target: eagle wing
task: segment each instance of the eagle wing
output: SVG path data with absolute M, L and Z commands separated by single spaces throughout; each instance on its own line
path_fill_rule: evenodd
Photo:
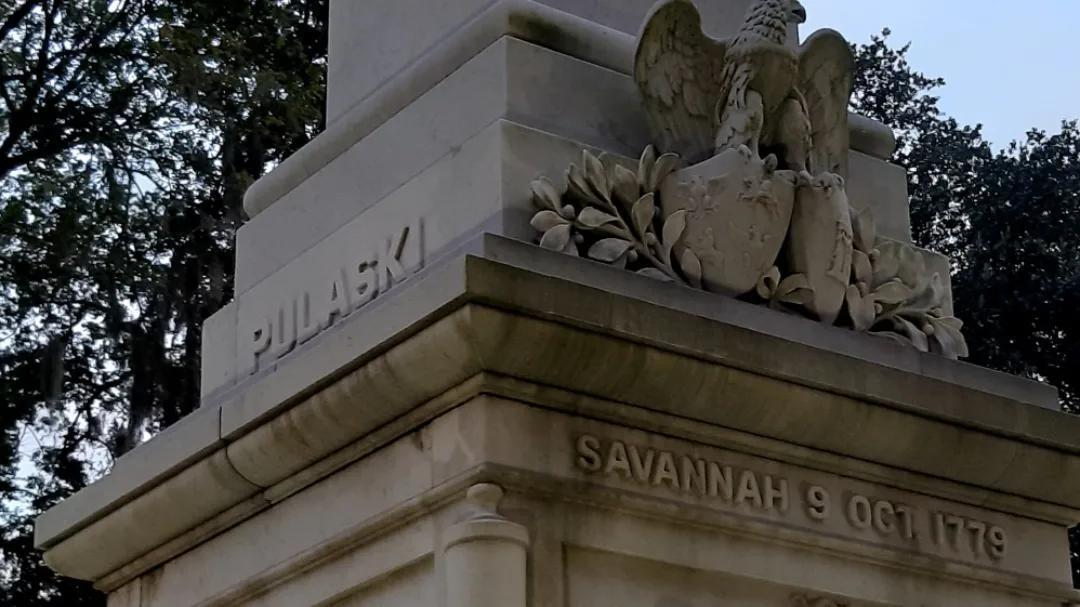
M 711 39 L 702 30 L 700 14 L 691 0 L 663 0 L 652 10 L 640 35 L 635 60 L 634 76 L 643 98 L 655 144 L 664 152 L 677 152 L 690 164 L 707 159 L 714 149 L 718 117 L 716 113 L 722 92 L 722 78 L 728 42 Z
M 811 166 L 814 172 L 829 171 L 847 178 L 850 141 L 848 125 L 848 106 L 854 81 L 855 61 L 852 49 L 843 36 L 834 30 L 824 29 L 812 34 L 801 47 L 799 53 L 799 88 L 803 95 L 812 129 L 813 150 L 811 157 Z

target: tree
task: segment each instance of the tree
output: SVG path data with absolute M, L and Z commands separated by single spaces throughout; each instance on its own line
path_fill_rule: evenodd
M 942 113 L 932 92 L 945 82 L 915 71 L 907 62 L 908 47 L 894 48 L 888 45 L 889 30 L 857 49 L 858 74 L 853 109 L 886 123 L 897 132 L 899 145 L 892 161 L 908 168 L 914 236 L 920 245 L 949 254 L 953 261 L 953 284 L 957 313 L 964 321 L 973 363 L 1044 381 L 1060 387 L 1064 409 L 1080 414 L 1080 380 L 1075 371 L 1080 365 L 1080 321 L 1075 313 L 1080 301 L 1080 211 L 1080 130 L 1076 121 L 1063 123 L 1060 133 L 1052 135 L 1035 130 L 996 153 L 982 137 L 980 127 L 962 126 Z M 1080 587 L 1080 528 L 1072 530 L 1074 575 Z
M 920 245 L 948 254 L 954 262 L 953 286 L 958 314 L 964 319 L 974 363 L 1049 382 L 1061 388 L 1064 407 L 1080 413 L 1080 380 L 1073 370 L 1080 359 L 1080 326 L 1070 312 L 1080 300 L 1080 260 L 1073 254 L 1080 242 L 1080 135 L 1076 122 L 1066 122 L 1056 136 L 1032 130 L 1024 142 L 1015 142 L 996 154 L 981 136 L 981 127 L 960 126 L 955 119 L 944 116 L 931 92 L 945 83 L 913 70 L 906 60 L 908 47 L 890 48 L 887 31 L 857 49 L 858 74 L 853 109 L 888 124 L 897 132 L 899 145 L 892 161 L 908 169 L 914 237 Z
M 111 4 L 102 0 L 90 2 L 69 2 L 62 0 L 1 0 L 0 7 L 0 119 L 7 128 L 0 144 L 0 179 L 19 168 L 40 161 L 46 161 L 83 146 L 122 144 L 124 132 L 151 128 L 156 115 L 145 79 L 151 78 L 153 66 L 146 55 L 152 3 L 145 0 L 122 0 Z
M 0 401 L 0 604 L 37 605 L 103 604 L 100 596 L 82 584 L 54 578 L 31 547 L 32 516 L 81 487 L 108 467 L 112 459 L 198 407 L 200 328 L 203 320 L 231 298 L 232 234 L 240 222 L 242 194 L 248 185 L 323 129 L 327 0 L 145 0 L 33 0 L 21 3 L 1 0 L 4 147 L 0 148 Z

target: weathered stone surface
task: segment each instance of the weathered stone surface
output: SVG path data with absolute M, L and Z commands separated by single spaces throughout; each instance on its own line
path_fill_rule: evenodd
M 201 398 L 205 401 L 215 393 L 232 386 L 236 380 L 236 368 L 235 361 L 237 356 L 235 335 L 237 331 L 237 307 L 233 301 L 224 306 L 204 322 L 202 330 L 201 382 L 200 387 Z
M 572 155 L 545 159 L 521 183 L 507 185 L 528 193 L 528 182 L 547 166 L 559 170 L 586 145 L 635 156 L 646 142 L 644 119 L 636 103 L 626 103 L 637 96 L 630 78 L 509 37 L 498 41 L 412 105 L 336 158 L 240 229 L 237 235 L 236 293 L 244 293 L 373 206 L 394 206 L 386 198 L 417 177 L 452 163 L 457 165 L 454 182 L 445 187 L 460 188 L 503 178 L 496 167 L 460 157 L 495 122 L 506 120 L 576 141 L 579 147 Z M 428 199 L 426 204 L 479 204 L 492 201 L 453 197 L 455 192 L 451 188 Z M 507 161 L 513 161 L 515 152 L 507 151 Z
M 912 242 L 907 176 L 906 171 L 901 167 L 888 163 L 864 153 L 853 151 L 849 156 L 850 175 L 847 181 L 847 190 L 850 203 L 858 212 L 868 208 L 872 211 L 881 236 L 908 243 Z
M 1060 480 L 1080 475 L 1080 420 L 1062 415 L 1051 387 L 904 348 L 886 339 L 844 330 L 497 236 L 531 238 L 532 180 L 548 174 L 546 212 L 569 222 L 562 171 L 587 148 L 611 154 L 603 161 L 590 154 L 570 177 L 612 211 L 616 202 L 632 209 L 622 228 L 668 258 L 687 229 L 654 214 L 656 183 L 678 168 L 671 158 L 631 161 L 650 139 L 632 78 L 634 37 L 652 0 L 332 1 L 330 130 L 250 190 L 246 205 L 253 218 L 238 234 L 237 300 L 206 323 L 202 410 L 119 461 L 112 473 L 40 517 L 35 536 L 49 566 L 108 590 L 110 607 L 354 605 L 712 607 L 719 603 L 756 607 L 879 607 L 889 605 L 1059 606 L 1080 600 L 1070 587 L 1066 529 L 1080 518 L 1080 487 Z M 896 248 L 921 275 L 941 274 L 937 296 L 947 291 L 948 259 L 911 248 L 904 172 L 883 162 L 896 143 L 878 124 L 843 115 L 843 105 L 829 104 L 839 55 L 824 52 L 800 76 L 812 123 L 807 131 L 790 99 L 776 99 L 785 132 L 760 138 L 765 143 L 798 144 L 808 132 L 837 143 L 757 162 L 797 167 L 802 154 L 849 178 L 850 224 L 835 212 L 823 223 L 838 237 L 800 240 L 809 252 L 852 239 L 851 258 Z M 702 3 L 708 34 L 725 37 L 739 27 L 748 0 Z M 814 223 L 822 201 L 804 194 L 797 222 Z M 666 258 L 669 277 L 695 283 L 682 266 Z M 796 3 L 777 0 L 768 8 L 800 16 Z M 838 34 L 821 39 L 843 55 Z
M 813 295 L 806 308 L 825 324 L 833 324 L 841 312 L 847 287 L 850 279 L 852 263 L 852 232 L 851 213 L 841 177 L 833 174 L 826 174 L 812 179 L 808 185 L 799 188 L 787 246 L 789 268 L 804 277 Z
M 418 60 L 440 41 L 462 29 L 482 12 L 496 5 L 520 5 L 523 10 L 530 4 L 546 5 L 583 20 L 627 34 L 636 34 L 646 13 L 654 5 L 654 0 L 542 0 L 536 3 L 504 0 L 408 0 L 397 2 L 357 2 L 350 0 L 331 1 L 331 18 L 328 115 L 328 122 L 332 122 L 352 106 L 369 95 L 397 73 Z M 749 0 L 736 0 L 729 2 L 704 3 L 703 9 L 716 35 L 731 34 L 740 22 Z M 564 32 L 557 28 L 536 22 L 534 37 L 539 42 L 557 45 Z M 402 31 L 410 31 L 408 36 L 398 35 Z M 364 61 L 356 61 L 355 57 L 365 57 Z
M 110 474 L 78 492 L 77 499 L 66 500 L 38 517 L 35 526 L 35 544 L 40 547 L 50 546 L 81 528 L 90 520 L 95 520 L 114 509 L 120 504 L 146 491 L 161 479 L 175 475 L 177 471 L 202 459 L 222 446 L 220 428 L 221 402 L 205 406 L 157 435 L 153 442 L 140 445 L 117 460 Z
M 870 468 L 854 470 L 840 457 L 783 447 L 763 439 L 644 410 L 624 410 L 615 403 L 520 384 L 517 397 L 476 397 L 433 420 L 416 434 L 401 438 L 123 587 L 125 596 L 136 588 L 145 607 L 202 604 L 250 604 L 269 605 L 362 604 L 377 597 L 392 604 L 431 605 L 456 593 L 455 583 L 491 579 L 481 575 L 447 577 L 433 572 L 474 569 L 454 566 L 454 549 L 465 537 L 482 537 L 487 553 L 469 555 L 479 571 L 508 566 L 516 569 L 482 589 L 528 597 L 530 605 L 563 597 L 559 605 L 586 605 L 614 597 L 624 604 L 652 607 L 665 598 L 696 606 L 716 595 L 748 605 L 768 605 L 806 591 L 854 605 L 956 604 L 1049 606 L 1071 597 L 1068 568 L 1059 555 L 1067 545 L 1063 526 L 934 495 L 962 489 L 940 480 Z M 498 484 L 507 494 L 494 517 L 463 498 L 477 482 Z M 937 513 L 965 521 L 963 536 L 936 535 Z M 531 582 L 521 574 L 522 542 L 530 542 Z M 518 600 L 466 603 L 486 607 L 526 604 Z M 986 525 L 983 542 L 975 536 Z
M 770 454 L 847 453 L 829 469 L 871 481 L 887 477 L 916 492 L 1064 525 L 1080 497 L 1054 480 L 1078 467 L 1075 420 L 984 391 L 1005 378 L 972 367 L 903 350 L 885 340 L 830 330 L 812 323 L 704 293 L 698 294 L 594 264 L 491 238 L 484 254 L 504 261 L 443 262 L 410 280 L 380 308 L 398 314 L 361 316 L 314 341 L 304 355 L 281 360 L 279 370 L 259 383 L 287 378 L 294 363 L 310 369 L 290 380 L 296 388 L 322 385 L 353 365 L 361 365 L 317 394 L 288 408 L 266 406 L 296 402 L 280 383 L 273 398 L 255 383 L 243 389 L 259 406 L 232 424 L 241 432 L 223 437 L 228 466 L 243 482 L 240 492 L 215 485 L 221 477 L 199 464 L 180 473 L 159 474 L 138 493 L 122 493 L 104 510 L 80 494 L 64 506 L 84 517 L 55 532 L 47 558 L 63 572 L 98 579 L 108 588 L 206 541 L 206 530 L 227 528 L 303 488 L 478 393 L 498 393 L 559 409 L 563 394 L 622 403 L 609 410 L 619 422 L 635 416 L 652 429 L 661 412 L 717 429 L 775 438 Z M 227 551 L 228 533 L 190 553 L 184 562 L 195 564 L 212 553 L 236 561 L 233 550 L 282 559 L 301 545 L 276 554 L 243 541 Z M 227 590 L 243 571 L 215 566 L 212 559 L 198 566 L 212 568 L 222 583 L 197 588 L 179 581 L 197 574 L 178 573 L 178 592 Z M 1040 395 L 1033 384 L 1010 378 L 1002 383 L 1003 393 Z M 251 519 L 254 537 L 285 537 L 280 523 L 267 535 L 265 514 Z M 137 535 L 123 533 L 150 511 L 159 524 Z M 315 495 L 295 503 L 297 517 L 316 503 L 328 506 L 336 500 Z M 465 444 L 474 458 L 477 442 L 451 442 L 448 457 Z M 516 380 L 507 384 L 482 381 L 485 373 Z M 292 535 L 299 541 L 325 542 L 306 536 L 301 525 Z M 435 477 L 461 479 L 453 465 Z M 546 351 L 512 344 L 561 344 Z M 561 386 L 559 393 L 535 392 L 540 385 Z M 150 442 L 142 457 L 153 458 L 159 443 Z M 356 521 L 356 502 L 347 500 L 350 519 Z M 908 436 L 920 436 L 918 451 L 910 448 Z M 255 560 L 251 575 L 271 565 Z M 470 300 L 485 303 L 449 313 Z M 383 327 L 377 334 L 361 329 L 365 324 Z M 835 354 L 820 347 L 834 339 Z M 968 446 L 962 454 L 954 451 L 958 441 Z M 961 483 L 933 481 L 927 474 Z M 525 264 L 539 273 L 513 267 Z M 401 482 L 392 472 L 386 482 Z
M 776 262 L 790 225 L 795 204 L 797 175 L 793 172 L 767 169 L 764 162 L 745 148 L 725 151 L 706 161 L 674 173 L 663 184 L 660 197 L 664 214 L 668 216 L 679 211 L 686 211 L 686 226 L 678 251 L 688 249 L 700 260 L 703 287 L 713 292 L 740 296 L 753 290 L 759 280 Z

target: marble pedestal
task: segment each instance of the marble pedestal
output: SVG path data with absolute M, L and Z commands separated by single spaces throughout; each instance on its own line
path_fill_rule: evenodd
M 1080 420 L 1060 413 L 1053 388 L 901 347 L 890 342 L 549 252 L 529 244 L 530 180 L 560 174 L 586 147 L 634 157 L 649 140 L 630 71 L 635 28 L 651 2 L 620 0 L 369 0 L 332 2 L 330 125 L 324 134 L 250 189 L 245 205 L 252 219 L 237 233 L 236 299 L 204 327 L 203 408 L 119 460 L 110 474 L 38 518 L 35 540 L 56 572 L 96 583 L 114 607 L 213 605 L 392 605 L 461 607 L 1052 606 L 1080 600 L 1070 582 L 1066 528 L 1080 519 L 1080 440 Z M 909 240 L 904 172 L 882 160 L 892 148 L 875 124 L 855 120 L 849 189 L 855 206 L 873 206 L 883 235 Z M 720 35 L 747 3 L 734 0 L 705 6 Z M 949 261 L 928 253 L 944 274 Z
M 42 518 L 37 527 L 49 564 L 64 574 L 97 581 L 115 607 L 190 605 L 368 605 L 685 607 L 810 605 L 895 606 L 1048 606 L 1076 601 L 1069 574 L 1066 526 L 1080 518 L 1080 486 L 1062 481 L 1080 473 L 1080 420 L 1053 411 L 1054 391 L 1037 384 L 908 350 L 894 344 L 540 250 L 530 245 L 488 235 L 408 279 L 374 308 L 348 320 L 223 405 L 206 408 L 120 461 L 113 474 Z M 287 378 L 305 383 L 310 374 L 326 378 L 301 394 L 263 411 Z M 253 420 L 231 438 L 225 430 L 239 410 Z

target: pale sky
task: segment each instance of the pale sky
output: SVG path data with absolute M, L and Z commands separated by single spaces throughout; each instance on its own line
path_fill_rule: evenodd
M 802 31 L 804 35 L 825 26 L 841 31 L 852 43 L 863 43 L 886 26 L 892 30 L 891 44 L 896 47 L 912 42 L 909 61 L 916 70 L 946 79 L 946 86 L 938 90 L 942 109 L 963 124 L 984 124 L 984 136 L 998 148 L 1022 136 L 1033 126 L 1056 132 L 1063 119 L 1080 119 L 1080 0 L 802 0 L 810 17 Z

